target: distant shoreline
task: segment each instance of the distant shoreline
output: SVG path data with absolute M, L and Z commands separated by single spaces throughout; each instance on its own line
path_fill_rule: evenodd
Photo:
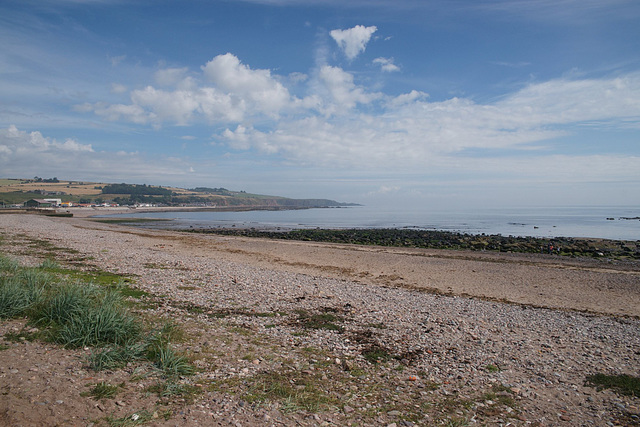
M 184 206 L 174 207 L 170 206 L 156 207 L 131 207 L 123 206 L 121 207 L 83 207 L 30 209 L 20 208 L 10 208 L 0 209 L 0 214 L 46 214 L 50 213 L 61 214 L 68 213 L 73 214 L 74 217 L 83 218 L 93 217 L 101 215 L 115 215 L 127 213 L 149 213 L 172 212 L 235 212 L 258 211 L 274 211 L 295 210 L 318 209 L 336 209 L 345 208 L 344 206 L 318 207 L 252 206 L 228 206 L 212 207 Z

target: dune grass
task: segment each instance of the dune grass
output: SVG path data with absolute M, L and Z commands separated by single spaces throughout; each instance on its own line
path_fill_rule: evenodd
M 121 367 L 132 361 L 150 361 L 164 377 L 171 378 L 193 374 L 195 370 L 187 358 L 173 350 L 171 340 L 179 336 L 179 330 L 174 324 L 166 324 L 149 332 L 142 320 L 128 309 L 124 294 L 114 284 L 99 284 L 77 280 L 70 280 L 68 275 L 55 274 L 61 270 L 56 261 L 48 260 L 37 267 L 23 267 L 8 257 L 0 255 L 0 319 L 26 318 L 28 323 L 41 331 L 38 336 L 69 348 L 94 347 L 88 359 L 89 367 L 95 370 L 112 369 Z

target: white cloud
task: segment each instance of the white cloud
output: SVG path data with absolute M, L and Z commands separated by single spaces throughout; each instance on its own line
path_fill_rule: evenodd
M 307 80 L 308 80 L 308 75 L 304 73 L 296 72 L 289 74 L 289 80 L 294 84 L 303 82 Z
M 153 122 L 155 115 L 146 111 L 140 105 L 110 104 L 112 105 L 102 102 L 92 104 L 87 103 L 76 106 L 76 110 L 82 112 L 87 112 L 92 111 L 97 115 L 109 121 L 117 121 L 123 119 L 138 124 L 147 124 Z
M 155 74 L 156 80 L 174 88 L 147 87 L 130 92 L 131 104 L 83 104 L 76 107 L 77 111 L 91 111 L 107 120 L 125 121 L 158 127 L 167 124 L 187 125 L 209 123 L 227 129 L 214 135 L 213 142 L 216 146 L 226 145 L 232 150 L 265 153 L 291 165 L 333 168 L 340 167 L 363 171 L 434 173 L 448 170 L 481 173 L 474 165 L 479 164 L 495 169 L 509 155 L 509 166 L 502 168 L 517 173 L 527 170 L 527 159 L 544 159 L 556 154 L 553 139 L 570 137 L 588 126 L 593 128 L 640 129 L 640 73 L 600 79 L 566 78 L 531 84 L 494 102 L 479 103 L 467 98 L 455 98 L 430 102 L 428 94 L 414 90 L 394 97 L 373 91 L 342 68 L 326 65 L 319 66 L 309 76 L 298 74 L 279 76 L 266 69 L 253 69 L 229 53 L 217 56 L 203 66 L 199 75 L 186 69 L 169 69 Z M 622 159 L 611 155 L 598 158 L 575 156 L 563 160 L 576 161 L 576 174 L 587 174 L 589 169 L 600 170 L 592 164 L 599 161 L 626 173 L 631 169 Z M 285 84 L 297 85 L 306 95 L 303 99 L 292 96 Z M 392 59 L 378 58 L 373 62 L 382 67 L 393 64 Z
M 41 133 L 36 131 L 29 133 L 17 129 L 15 125 L 11 125 L 5 129 L 0 129 L 0 150 L 3 156 L 7 159 L 25 154 L 36 154 L 41 155 L 48 152 L 55 153 L 93 152 L 91 145 L 81 144 L 72 139 L 66 139 L 63 143 L 53 139 L 43 137 Z
M 343 106 L 342 110 L 334 110 L 335 115 L 322 117 L 312 115 L 278 122 L 273 130 L 264 131 L 248 128 L 224 135 L 233 148 L 242 149 L 254 148 L 263 152 L 278 153 L 285 158 L 300 164 L 349 167 L 370 170 L 422 170 L 426 168 L 457 169 L 457 165 L 466 162 L 464 154 L 472 150 L 528 150 L 535 149 L 541 144 L 559 137 L 569 136 L 578 127 L 590 124 L 624 127 L 631 126 L 640 127 L 640 74 L 611 79 L 570 81 L 560 80 L 530 85 L 511 95 L 491 104 L 479 104 L 467 99 L 457 98 L 436 102 L 427 102 L 427 94 L 416 91 L 392 97 L 369 93 L 363 88 L 355 85 L 351 75 L 338 68 L 326 66 L 321 69 L 318 77 L 330 95 L 331 102 L 323 105 Z M 379 111 L 374 110 L 366 114 L 355 107 L 359 104 L 374 104 Z M 585 173 L 590 168 L 583 168 L 580 173 Z M 587 162 L 586 158 L 580 157 L 581 162 Z M 615 165 L 622 160 L 615 158 Z M 477 157 L 468 156 L 476 162 Z
M 111 93 L 118 94 L 126 93 L 127 89 L 127 88 L 125 85 L 116 83 L 112 83 L 111 86 Z
M 396 65 L 394 63 L 394 59 L 392 58 L 386 58 L 380 57 L 373 60 L 373 63 L 380 66 L 382 71 L 385 72 L 395 72 L 400 71 L 400 68 Z
M 171 68 L 159 70 L 155 73 L 155 80 L 158 85 L 163 86 L 175 86 L 184 79 L 189 69 L 185 68 Z
M 234 95 L 251 104 L 261 113 L 271 116 L 277 116 L 279 112 L 287 106 L 291 98 L 287 89 L 279 82 L 272 77 L 270 71 L 262 69 L 254 70 L 244 64 L 234 55 L 229 53 L 217 56 L 202 67 L 203 72 L 208 81 L 213 83 L 215 87 Z
M 377 31 L 377 27 L 373 26 L 365 27 L 361 25 L 358 25 L 354 27 L 346 30 L 335 29 L 330 32 L 331 37 L 335 40 L 338 45 L 343 51 L 346 57 L 350 60 L 354 59 L 365 50 L 367 44 L 370 40 L 372 35 Z
M 358 104 L 367 104 L 380 97 L 380 94 L 366 92 L 365 88 L 356 85 L 352 74 L 346 72 L 338 67 L 324 66 L 319 70 L 318 79 L 322 86 L 327 92 L 330 98 L 328 104 L 327 111 L 331 113 L 338 111 L 342 111 L 354 108 Z
M 11 124 L 9 127 L 0 129 L 0 169 L 5 177 L 53 176 L 64 177 L 68 179 L 101 180 L 112 177 L 131 182 L 145 182 L 151 178 L 158 182 L 168 179 L 178 179 L 187 175 L 190 167 L 183 159 L 159 159 L 143 158 L 139 153 L 95 151 L 90 144 L 84 144 L 68 138 L 63 142 L 44 136 L 38 131 L 26 132 Z
M 301 99 L 291 95 L 278 76 L 273 76 L 269 70 L 251 69 L 232 54 L 218 55 L 201 68 L 204 84 L 191 77 L 184 77 L 189 71 L 185 69 L 170 69 L 156 72 L 155 79 L 167 85 L 175 85 L 176 89 L 161 89 L 150 85 L 130 92 L 131 104 L 84 103 L 75 107 L 78 112 L 92 112 L 110 121 L 123 120 L 142 125 L 150 124 L 158 128 L 167 122 L 179 125 L 188 125 L 196 122 L 219 123 L 241 123 L 247 119 L 282 120 L 282 115 L 311 114 L 315 111 L 327 116 L 373 102 L 381 97 L 381 93 L 372 93 L 355 83 L 353 75 L 339 68 L 326 65 L 320 68 L 312 79 L 301 73 L 290 75 L 288 80 L 295 84 L 308 82 L 310 93 Z
M 184 125 L 188 123 L 193 113 L 197 110 L 200 105 L 197 98 L 192 92 L 179 90 L 171 92 L 156 89 L 150 86 L 140 90 L 136 90 L 131 93 L 131 99 L 135 105 L 153 111 L 154 115 L 163 121 L 168 120 L 174 121 L 179 125 Z

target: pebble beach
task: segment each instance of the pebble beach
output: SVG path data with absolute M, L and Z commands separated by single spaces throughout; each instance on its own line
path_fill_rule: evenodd
M 535 255 L 363 247 L 302 242 L 285 242 L 135 228 L 94 222 L 86 218 L 54 218 L 24 214 L 0 216 L 4 252 L 28 263 L 39 262 L 23 250 L 26 239 L 37 240 L 71 250 L 74 257 L 87 259 L 88 266 L 134 278 L 133 285 L 162 301 L 147 311 L 155 316 L 174 319 L 199 338 L 184 345 L 202 367 L 194 382 L 227 384 L 230 389 L 211 387 L 168 420 L 154 420 L 151 425 L 384 425 L 500 425 L 577 426 L 640 425 L 640 398 L 586 385 L 587 376 L 596 374 L 640 376 L 640 263 L 574 259 Z M 68 425 L 85 425 L 110 407 L 97 407 L 62 387 L 51 389 L 59 395 L 68 394 L 57 407 L 30 420 L 29 406 L 37 407 L 38 398 L 15 392 L 23 384 L 26 391 L 32 373 L 19 380 L 9 358 L 22 354 L 32 342 L 0 352 L 0 386 L 0 425 L 32 425 L 31 421 L 63 422 L 65 415 L 80 410 L 90 415 L 72 419 Z M 248 382 L 270 371 L 286 369 L 326 382 L 336 402 L 317 410 L 287 410 L 279 403 L 248 405 L 235 378 Z M 300 329 L 308 314 L 332 313 L 337 328 Z M 121 412 L 132 407 L 134 397 L 110 409 Z M 249 332 L 253 342 L 245 335 L 229 338 L 238 327 Z M 380 361 L 366 357 L 372 349 L 381 351 Z M 80 364 L 69 377 L 87 375 Z M 39 367 L 38 374 L 53 373 L 56 369 Z M 450 401 L 464 402 L 450 407 L 443 404 Z M 4 332 L 16 325 L 4 323 Z M 47 364 L 36 357 L 32 363 Z

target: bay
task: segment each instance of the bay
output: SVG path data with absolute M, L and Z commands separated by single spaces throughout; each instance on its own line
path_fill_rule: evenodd
M 167 212 L 146 212 L 110 215 L 111 218 L 123 217 L 132 218 L 171 219 L 171 222 L 151 222 L 138 225 L 153 228 L 188 229 L 193 228 L 249 228 L 279 230 L 314 228 L 337 229 L 352 228 L 411 228 L 448 231 L 472 234 L 493 234 L 550 238 L 557 237 L 580 237 L 622 240 L 640 240 L 640 219 L 622 219 L 640 217 L 640 206 L 557 207 L 545 208 L 478 209 L 471 211 L 443 211 L 424 209 L 407 209 L 358 206 L 359 207 L 268 211 L 264 210 L 236 212 L 209 211 Z

